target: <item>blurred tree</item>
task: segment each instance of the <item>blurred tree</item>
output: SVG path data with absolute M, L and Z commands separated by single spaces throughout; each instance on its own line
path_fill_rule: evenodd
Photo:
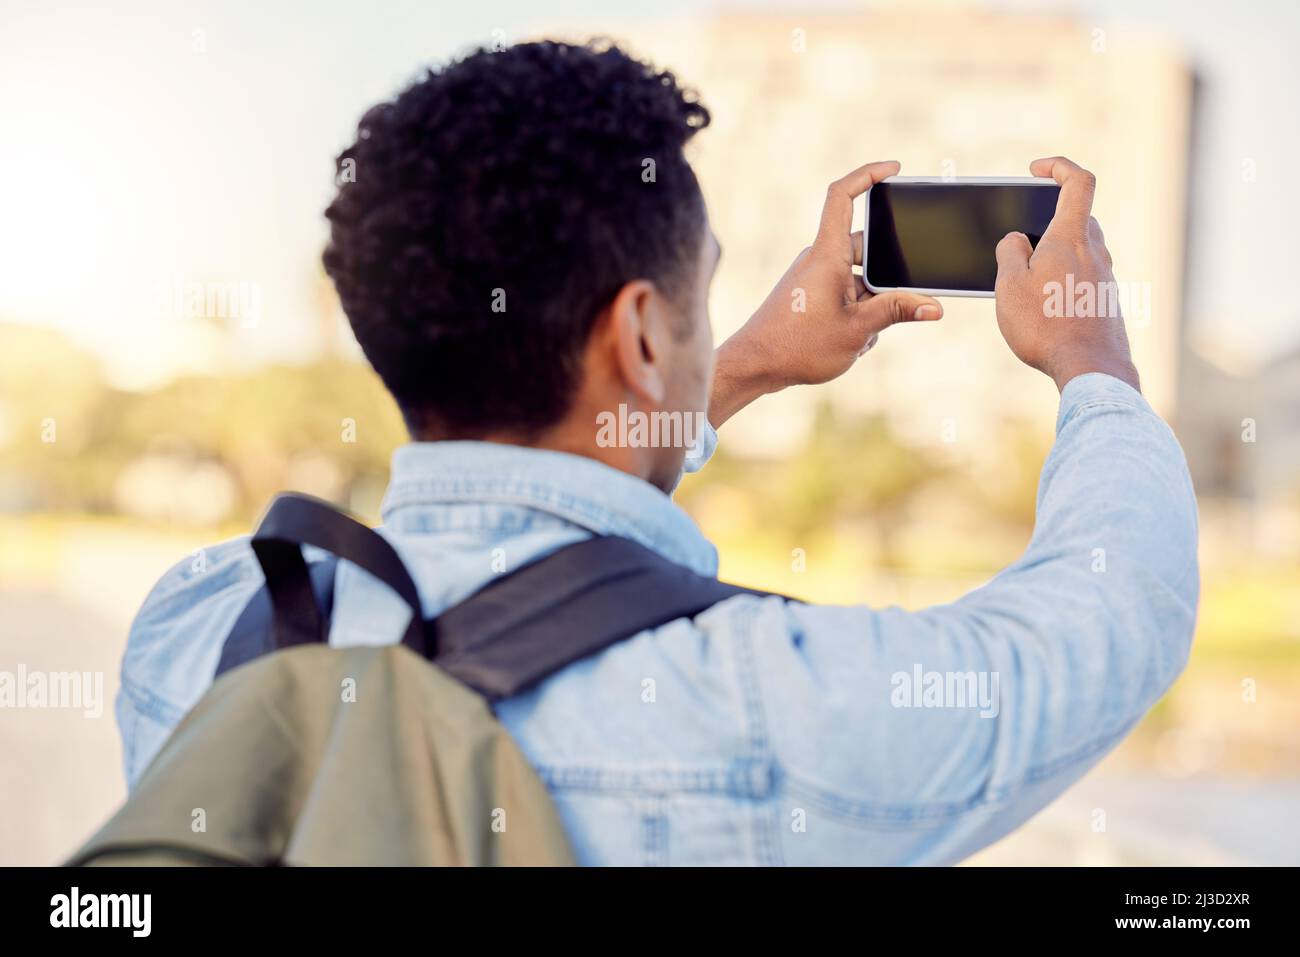
M 303 489 L 317 493 L 337 489 L 343 504 L 374 518 L 377 490 L 385 486 L 390 452 L 407 438 L 399 412 L 373 372 L 364 363 L 333 357 L 307 364 L 266 367 L 249 373 L 225 376 L 184 376 L 155 391 L 140 394 L 107 388 L 95 361 L 54 331 L 0 324 L 0 500 L 10 508 L 109 511 L 116 507 L 115 489 L 127 466 L 144 458 L 196 465 L 219 464 L 229 471 L 239 491 L 234 518 L 248 520 L 294 477 L 325 476 L 323 487 Z
M 997 463 L 996 471 L 984 477 L 978 484 L 978 493 L 982 502 L 991 514 L 1027 533 L 1032 531 L 1036 515 L 1037 490 L 1043 464 L 1051 446 L 1052 436 L 1041 432 L 1022 421 L 1004 421 L 998 432 L 998 449 L 994 459 Z
M 779 461 L 738 459 L 722 444 L 705 471 L 688 479 L 677 499 L 688 509 L 703 515 L 715 504 L 717 488 L 726 486 L 732 499 L 739 498 L 750 504 L 740 512 L 753 518 L 749 536 L 782 539 L 792 547 L 848 526 L 874 530 L 880 563 L 894 566 L 899 560 L 895 546 L 898 532 L 908 520 L 908 505 L 926 486 L 944 479 L 947 471 L 933 454 L 900 441 L 883 416 L 845 413 L 824 402 L 818 409 L 806 443 L 797 454 Z
M 922 449 L 905 444 L 893 432 L 883 415 L 864 416 L 841 412 L 825 402 L 819 406 L 807 446 L 802 453 L 792 459 L 776 489 L 792 535 L 804 538 L 835 524 L 849 523 L 875 528 L 879 564 L 889 567 L 899 564 L 895 547 L 898 530 L 906 523 L 908 503 L 928 484 L 941 479 L 945 470 L 934 456 Z
M 75 507 L 81 500 L 76 472 L 94 421 L 98 417 L 107 392 L 97 360 L 54 330 L 0 322 L 0 501 L 11 507 Z

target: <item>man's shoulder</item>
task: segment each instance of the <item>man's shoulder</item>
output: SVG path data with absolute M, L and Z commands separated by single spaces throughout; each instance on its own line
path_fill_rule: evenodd
M 162 702 L 182 711 L 192 704 L 193 690 L 205 688 L 220 653 L 222 639 L 249 598 L 264 582 L 247 536 L 192 551 L 164 573 L 145 598 L 130 627 L 122 669 L 123 687 L 150 688 Z M 211 661 L 203 680 L 190 688 L 188 680 Z M 186 688 L 175 687 L 178 673 L 187 676 Z
M 162 575 L 145 598 L 141 612 L 164 605 L 179 594 L 199 592 L 209 594 L 246 580 L 262 578 L 251 545 L 250 536 L 245 535 L 209 546 L 198 548 L 181 558 Z

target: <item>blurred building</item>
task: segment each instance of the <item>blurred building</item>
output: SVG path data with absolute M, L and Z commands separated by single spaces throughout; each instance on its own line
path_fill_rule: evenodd
M 1225 337 L 1196 336 L 1189 341 L 1182 373 L 1179 431 L 1199 494 L 1264 504 L 1292 504 L 1300 503 L 1300 347 L 1264 362 L 1240 354 Z
M 1060 16 L 1021 15 L 925 5 L 833 14 L 728 12 L 678 28 L 627 30 L 638 50 L 697 88 L 714 121 L 690 148 L 725 252 L 711 301 L 716 333 L 721 340 L 745 320 L 792 259 L 814 236 L 826 184 L 870 159 L 899 159 L 906 175 L 1028 175 L 1028 161 L 1042 155 L 1068 154 L 1098 174 L 1096 209 L 1122 282 L 1147 284 L 1150 315 L 1127 315 L 1146 394 L 1164 415 L 1174 412 L 1182 316 L 1186 184 L 1192 91 L 1191 72 L 1180 53 L 1158 34 L 1101 27 Z M 830 388 L 837 402 L 865 410 L 882 409 L 908 440 L 946 444 L 958 459 L 986 460 L 1007 420 L 1023 420 L 1049 437 L 1056 408 L 1052 383 L 1016 362 L 998 334 L 992 301 L 950 299 L 942 324 L 891 329 L 868 359 Z M 794 446 L 811 423 L 813 406 L 825 390 L 791 390 L 743 412 L 727 430 L 732 451 L 779 454 Z

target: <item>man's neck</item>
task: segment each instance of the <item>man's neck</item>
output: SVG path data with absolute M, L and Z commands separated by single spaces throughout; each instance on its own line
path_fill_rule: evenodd
M 459 440 L 489 442 L 498 444 L 562 452 L 591 459 L 649 482 L 653 463 L 644 456 L 645 450 L 625 445 L 602 445 L 597 440 L 597 413 L 591 410 L 575 408 L 559 423 L 540 431 L 506 430 L 493 430 L 477 433 L 464 433 L 430 429 L 413 436 L 416 441 L 431 442 Z

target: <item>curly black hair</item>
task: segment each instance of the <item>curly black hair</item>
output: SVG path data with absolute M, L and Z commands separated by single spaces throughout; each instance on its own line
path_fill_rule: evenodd
M 569 408 L 581 369 L 581 356 L 596 317 L 626 282 L 647 278 L 682 304 L 703 238 L 704 209 L 698 183 L 682 152 L 685 142 L 710 121 L 706 108 L 672 76 L 604 41 L 575 45 L 549 41 L 519 44 L 499 51 L 480 48 L 440 69 L 432 69 L 393 99 L 371 108 L 359 122 L 356 141 L 337 157 L 338 193 L 326 211 L 332 233 L 322 259 L 361 347 L 399 405 L 414 437 L 469 438 L 497 430 L 533 434 L 561 420 Z

